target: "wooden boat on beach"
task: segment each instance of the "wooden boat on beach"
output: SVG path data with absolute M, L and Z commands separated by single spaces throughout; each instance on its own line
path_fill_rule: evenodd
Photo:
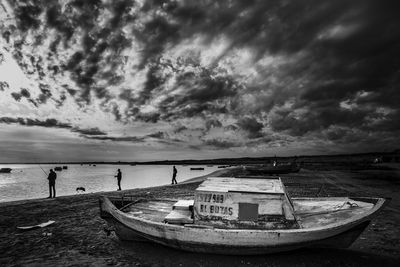
M 388 200 L 381 198 L 368 198 L 336 197 L 314 198 L 290 198 L 287 193 L 283 184 L 280 179 L 259 179 L 220 177 L 211 177 L 202 183 L 195 191 L 194 199 L 173 200 L 169 199 L 154 199 L 116 198 L 112 199 L 105 197 L 100 198 L 100 214 L 114 229 L 116 234 L 121 240 L 142 241 L 150 241 L 178 249 L 195 252 L 241 255 L 250 255 L 270 253 L 285 251 L 306 247 L 317 247 L 344 248 L 350 246 L 368 225 L 372 219 Z

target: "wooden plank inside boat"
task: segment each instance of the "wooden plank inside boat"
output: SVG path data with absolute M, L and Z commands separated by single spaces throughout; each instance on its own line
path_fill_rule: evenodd
M 230 192 L 228 191 L 241 192 L 263 193 L 272 194 L 274 193 L 279 194 L 283 194 L 284 192 L 281 181 L 278 179 L 269 179 L 261 180 L 245 178 L 222 177 L 210 177 L 202 183 L 196 190 L 197 191 L 223 192 Z
M 174 209 L 165 217 L 165 222 L 173 224 L 192 224 L 193 222 L 192 211 L 188 210 Z
M 166 200 L 151 200 L 137 203 L 128 207 L 128 210 L 124 210 L 128 216 L 136 217 L 153 221 L 158 222 L 163 222 L 166 216 L 171 212 L 173 205 L 176 201 Z

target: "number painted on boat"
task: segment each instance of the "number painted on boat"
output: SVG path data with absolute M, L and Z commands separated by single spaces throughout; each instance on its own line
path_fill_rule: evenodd
M 200 202 L 215 203 L 224 203 L 225 199 L 224 195 L 222 194 L 198 194 L 198 199 Z

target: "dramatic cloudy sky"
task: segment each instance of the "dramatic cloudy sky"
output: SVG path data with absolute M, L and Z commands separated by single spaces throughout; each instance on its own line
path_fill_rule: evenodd
M 375 151 L 390 151 L 400 146 L 400 2 L 396 0 L 299 0 L 183 0 L 179 1 L 145 0 L 0 0 L 0 162 L 70 160 L 142 160 L 319 154 Z

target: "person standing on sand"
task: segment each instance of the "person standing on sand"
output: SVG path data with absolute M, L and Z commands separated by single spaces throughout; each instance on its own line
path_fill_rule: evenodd
M 50 172 L 47 179 L 49 180 L 49 197 L 47 198 L 54 198 L 56 197 L 55 182 L 55 181 L 57 177 L 56 173 L 52 170 L 54 169 L 50 169 Z
M 176 180 L 177 170 L 175 166 L 173 166 L 173 170 L 172 183 L 170 184 L 178 184 Z
M 278 164 L 276 154 L 273 161 L 273 167 L 276 167 L 277 165 Z
M 119 168 L 117 173 L 118 174 L 114 176 L 116 177 L 118 182 L 118 187 L 120 187 L 116 190 L 119 191 L 121 190 L 121 186 L 122 174 Z

